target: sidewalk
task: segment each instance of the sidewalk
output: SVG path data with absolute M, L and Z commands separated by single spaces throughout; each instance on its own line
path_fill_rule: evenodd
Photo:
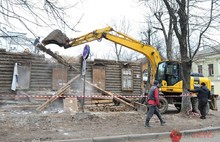
M 125 135 L 114 136 L 100 137 L 96 137 L 84 139 L 75 139 L 63 140 L 45 141 L 43 142 L 132 142 L 151 141 L 158 142 L 156 141 L 164 142 L 168 140 L 171 141 L 169 136 L 170 134 L 170 132 L 165 132 L 161 133 L 155 133 L 143 134 Z M 190 130 L 179 131 L 182 133 L 182 137 L 183 141 L 186 137 L 186 139 L 194 138 L 194 140 L 199 139 L 203 139 L 203 140 L 207 141 L 207 139 L 205 140 L 205 138 L 213 138 L 215 137 L 214 132 L 218 132 L 220 131 L 220 127 L 207 127 L 207 128 Z M 200 140 L 199 140 L 200 142 L 202 141 Z

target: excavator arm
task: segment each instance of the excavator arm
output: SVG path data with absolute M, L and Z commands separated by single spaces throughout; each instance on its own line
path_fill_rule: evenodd
M 153 80 L 155 77 L 156 70 L 159 62 L 161 62 L 161 57 L 159 54 L 159 53 L 155 47 L 141 43 L 141 42 L 134 39 L 122 33 L 116 31 L 112 28 L 111 27 L 107 27 L 105 28 L 96 30 L 82 36 L 75 38 L 67 38 L 65 34 L 63 34 L 63 36 L 60 35 L 61 31 L 55 33 L 59 33 L 59 35 L 49 34 L 42 42 L 44 45 L 52 43 L 54 43 L 60 46 L 63 46 L 65 49 L 83 44 L 96 40 L 100 40 L 103 38 L 104 38 L 117 44 L 119 44 L 133 50 L 143 54 L 147 57 L 150 62 L 152 67 L 151 72 L 152 70 L 151 76 Z M 59 37 L 59 39 L 56 39 L 56 37 Z

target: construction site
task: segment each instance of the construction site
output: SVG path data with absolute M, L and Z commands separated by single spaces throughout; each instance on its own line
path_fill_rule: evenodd
M 136 101 L 141 92 L 141 68 L 140 63 L 116 62 L 115 61 L 101 60 L 88 61 L 86 68 L 86 75 L 85 79 L 81 74 L 81 58 L 77 59 L 72 63 L 67 62 L 64 58 L 41 45 L 39 45 L 40 49 L 53 57 L 55 60 L 52 61 L 45 58 L 44 55 L 35 55 L 25 51 L 21 53 L 6 52 L 4 48 L 0 50 L 1 70 L 1 91 L 0 95 L 1 99 L 1 126 L 4 130 L 1 133 L 1 140 L 6 141 L 17 141 L 47 140 L 52 138 L 38 138 L 28 134 L 32 126 L 27 126 L 27 123 L 32 123 L 38 125 L 37 123 L 42 121 L 42 125 L 46 130 L 50 127 L 44 125 L 48 123 L 37 119 L 44 119 L 47 121 L 51 121 L 45 117 L 53 116 L 63 127 L 70 126 L 73 124 L 68 124 L 66 119 L 76 119 L 76 123 L 82 119 L 91 120 L 99 117 L 87 112 L 124 112 L 137 110 L 137 106 L 146 107 Z M 125 92 L 121 91 L 121 70 L 125 72 L 131 70 L 135 77 L 132 81 L 132 85 L 135 88 L 128 88 L 124 87 L 124 90 L 129 89 Z M 16 82 L 16 87 L 12 86 L 14 81 Z M 41 134 L 35 132 L 35 135 L 39 135 L 41 137 Z M 14 122 L 4 122 L 8 120 L 13 121 Z M 29 135 L 28 137 L 23 135 L 25 133 Z M 25 127 L 26 130 L 20 130 Z M 131 73 L 127 78 L 131 77 Z M 17 127 L 17 131 L 13 128 Z M 107 91 L 102 88 L 107 88 Z M 57 124 L 51 127 L 56 127 Z M 17 123 L 23 123 L 21 125 Z M 23 134 L 19 134 L 21 131 Z
M 73 139 L 77 139 L 106 136 L 112 136 L 132 134 L 142 134 L 158 132 L 166 132 L 175 129 L 183 130 L 208 127 L 213 126 L 219 126 L 219 112 L 211 111 L 208 116 L 208 119 L 201 122 L 197 120 L 199 116 L 181 116 L 173 105 L 173 109 L 163 115 L 167 122 L 166 126 L 161 127 L 156 117 L 153 117 L 152 122 L 155 126 L 149 129 L 143 128 L 145 117 L 145 107 L 136 101 L 140 94 L 140 87 L 141 80 L 138 76 L 141 72 L 140 64 L 134 63 L 117 63 L 113 61 L 97 60 L 92 61 L 87 64 L 86 82 L 84 104 L 82 110 L 83 90 L 83 77 L 74 70 L 80 68 L 80 62 L 70 64 L 64 60 L 61 56 L 52 53 L 48 50 L 46 51 L 59 60 L 56 62 L 50 63 L 42 56 L 25 53 L 11 53 L 1 50 L 1 109 L 1 118 L 0 122 L 1 130 L 0 134 L 2 142 L 30 142 L 64 140 Z M 123 67 L 128 67 L 133 69 L 133 73 L 138 77 L 133 82 L 135 87 L 136 97 L 128 92 L 124 94 L 116 90 L 121 90 L 121 85 L 116 83 L 121 79 L 119 70 Z M 15 63 L 18 63 L 18 72 L 19 76 L 18 81 L 18 85 L 15 92 L 11 90 L 11 85 Z M 100 86 L 105 84 L 105 88 L 113 91 L 106 91 Z M 98 74 L 99 78 L 93 78 L 93 82 L 91 76 L 95 76 Z M 105 68 L 105 75 L 101 75 L 103 72 Z M 104 79 L 100 76 L 106 76 Z
M 0 125 L 2 129 L 0 133 L 1 141 L 8 142 L 50 141 L 74 139 L 92 138 L 97 137 L 136 134 L 171 132 L 173 129 L 184 130 L 204 128 L 214 126 L 219 126 L 218 118 L 220 114 L 217 107 L 218 96 L 214 95 L 206 121 L 198 121 L 199 115 L 192 113 L 185 115 L 179 113 L 180 108 L 180 103 L 177 97 L 171 98 L 162 97 L 160 110 L 161 108 L 164 118 L 167 122 L 165 126 L 160 126 L 159 120 L 154 116 L 151 121 L 155 126 L 148 129 L 144 127 L 147 107 L 140 99 L 145 97 L 143 95 L 142 76 L 143 66 L 141 62 L 131 62 L 96 59 L 92 61 L 89 60 L 84 63 L 88 55 L 83 53 L 82 57 L 73 60 L 67 59 L 53 52 L 45 46 L 50 43 L 54 43 L 65 48 L 74 45 L 73 40 L 69 43 L 66 44 L 62 41 L 67 41 L 65 37 L 55 36 L 59 39 L 54 40 L 54 36 L 48 37 L 36 46 L 42 52 L 51 56 L 53 60 L 49 60 L 43 55 L 36 55 L 31 53 L 26 50 L 22 53 L 15 53 L 9 52 L 4 49 L 0 50 L 1 73 L 0 90 L 0 110 L 1 116 Z M 159 58 L 153 54 L 148 54 L 149 50 L 146 54 L 147 58 L 152 55 L 156 58 L 153 62 Z M 173 101 L 168 104 L 169 99 Z M 143 52 L 146 52 L 144 48 Z

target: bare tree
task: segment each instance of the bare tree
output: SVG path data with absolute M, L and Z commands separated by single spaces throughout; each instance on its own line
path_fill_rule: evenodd
M 131 29 L 131 25 L 130 21 L 129 21 L 124 17 L 123 16 L 122 20 L 116 21 L 117 20 L 112 20 L 112 24 L 110 24 L 112 28 L 116 31 L 118 31 L 125 34 L 129 34 L 130 33 L 132 28 Z M 131 50 L 130 52 L 130 56 L 129 54 L 129 50 L 125 49 L 122 45 L 118 45 L 117 43 L 113 43 L 114 45 L 114 53 L 116 57 L 117 61 L 119 61 L 123 59 L 124 60 L 131 60 L 132 56 L 137 54 L 134 53 L 133 54 Z
M 201 0 L 197 1 L 183 0 L 163 0 L 165 6 L 170 18 L 169 22 L 172 22 L 173 29 L 175 33 L 179 45 L 181 65 L 181 70 L 183 81 L 183 88 L 182 107 L 182 111 L 185 112 L 191 108 L 190 98 L 186 95 L 188 92 L 186 88 L 189 88 L 190 80 L 190 75 L 192 63 L 194 57 L 198 51 L 202 46 L 201 41 L 206 41 L 206 43 L 213 45 L 213 43 L 217 43 L 216 41 L 212 40 L 211 35 L 211 31 L 216 30 L 219 24 L 219 13 L 218 11 L 220 4 L 219 0 Z M 156 15 L 159 21 L 162 14 L 159 13 Z M 144 1 L 150 1 L 146 0 Z
M 215 8 L 219 7 L 218 1 L 212 0 L 202 0 L 198 2 L 200 3 L 193 2 L 190 5 L 190 1 L 184 0 L 178 0 L 174 3 L 171 2 L 167 0 L 163 0 L 166 6 L 170 16 L 172 19 L 175 33 L 179 42 L 181 57 L 181 61 L 183 82 L 183 95 L 188 93 L 186 88 L 189 88 L 190 82 L 190 75 L 193 57 L 195 56 L 198 50 L 201 46 L 201 41 L 204 37 L 205 39 L 205 34 L 208 30 L 210 27 L 212 22 L 215 18 L 212 13 L 216 13 L 218 15 L 215 11 L 216 10 Z M 195 38 L 199 39 L 197 40 L 196 49 L 194 53 L 192 55 L 192 49 L 190 46 L 190 35 L 191 33 L 194 29 L 199 30 L 198 34 Z M 183 97 L 182 98 L 182 111 L 184 112 L 190 109 L 190 98 L 187 96 Z M 197 10 L 201 12 L 196 14 L 197 15 L 192 15 L 190 12 L 190 7 L 193 11 Z M 190 21 L 191 17 L 193 19 L 198 19 L 195 21 Z M 209 5 L 201 5 L 202 1 L 203 2 Z M 203 11 L 205 10 L 206 15 L 198 15 L 200 14 L 204 14 Z M 194 41 L 195 43 L 195 39 L 193 39 Z M 216 4 L 215 6 L 213 5 Z
M 141 33 L 141 41 L 145 44 L 150 45 L 154 45 L 152 46 L 156 47 L 160 54 L 162 58 L 164 58 L 162 53 L 162 49 L 161 46 L 162 48 L 161 42 L 160 42 L 158 37 L 156 35 L 155 37 L 157 30 L 153 31 L 152 24 L 150 20 L 149 21 L 150 17 L 148 20 L 148 27 L 144 29 L 147 29 L 146 31 L 144 30 Z M 145 85 L 145 93 L 147 93 L 148 92 L 150 88 L 151 78 L 151 65 L 149 60 L 147 58 L 147 62 L 148 68 L 147 66 L 148 77 L 147 81 Z
M 140 57 L 140 53 L 137 52 L 129 49 L 127 50 L 122 50 L 124 51 L 123 54 L 123 55 L 120 59 L 123 61 L 135 61 L 139 59 Z
M 71 16 L 66 13 L 66 9 L 67 10 L 74 7 L 80 2 L 79 0 L 75 0 L 75 2 L 72 1 L 73 4 L 71 5 L 66 6 L 66 5 L 59 3 L 62 1 L 54 0 L 43 0 L 45 1 L 40 0 L 36 1 L 18 0 L 2 0 L 0 3 L 0 16 L 1 20 L 0 25 L 6 26 L 9 27 L 14 30 L 22 30 L 26 29 L 36 37 L 38 36 L 37 33 L 39 32 L 32 27 L 45 28 L 52 28 L 56 27 L 60 29 L 64 29 L 67 28 L 75 32 L 75 28 L 78 23 L 79 23 L 80 19 L 73 24 L 72 25 L 70 21 L 67 21 L 68 16 Z
M 162 31 L 166 47 L 166 58 L 169 60 L 173 60 L 173 48 L 172 50 L 173 44 L 173 23 L 171 18 L 167 13 L 167 11 L 164 5 L 163 1 L 159 0 L 140 0 L 140 2 L 144 2 L 145 5 L 150 9 L 151 13 L 148 12 L 146 18 L 147 23 L 151 22 L 153 26 L 151 27 L 157 30 Z M 156 21 L 152 20 L 153 18 L 154 16 L 156 19 Z

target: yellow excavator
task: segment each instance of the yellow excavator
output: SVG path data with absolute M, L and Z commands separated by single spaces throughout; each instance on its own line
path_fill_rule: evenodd
M 144 44 L 141 42 L 136 40 L 131 37 L 120 32 L 116 31 L 111 27 L 107 27 L 101 29 L 95 30 L 89 33 L 79 37 L 73 38 L 69 38 L 63 33 L 59 30 L 55 30 L 48 35 L 42 42 L 45 46 L 49 44 L 55 44 L 66 49 L 83 44 L 96 40 L 100 40 L 103 38 L 131 49 L 145 55 L 150 62 L 151 66 L 151 84 L 154 80 L 158 80 L 160 83 L 160 100 L 161 104 L 159 108 L 161 113 L 165 113 L 168 108 L 168 104 L 174 104 L 179 111 L 181 108 L 181 102 L 182 98 L 181 96 L 183 88 L 182 89 L 183 83 L 182 78 L 180 73 L 181 69 L 180 63 L 176 61 L 162 61 L 161 57 L 158 51 L 155 47 L 148 45 Z M 211 80 L 205 77 L 195 76 L 191 76 L 190 85 L 190 89 L 192 89 L 202 82 L 204 82 L 211 91 Z M 214 110 L 217 110 L 216 99 L 218 95 L 213 95 L 213 98 L 208 107 Z

